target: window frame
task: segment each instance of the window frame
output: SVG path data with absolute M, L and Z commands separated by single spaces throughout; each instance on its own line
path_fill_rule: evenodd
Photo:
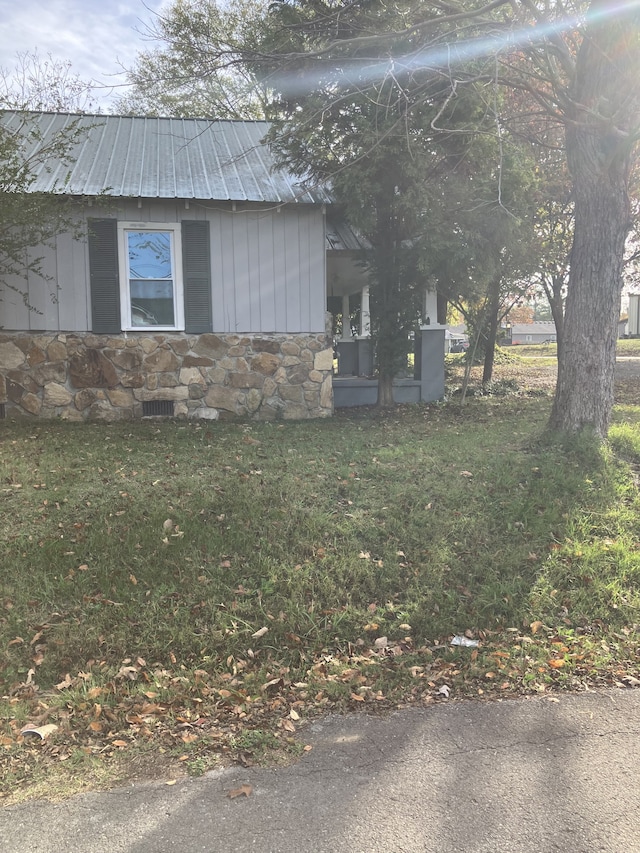
M 120 276 L 121 330 L 134 332 L 185 331 L 184 291 L 181 223 L 157 223 L 126 221 L 118 221 L 118 257 Z M 174 325 L 134 325 L 132 322 L 127 232 L 132 232 L 169 233 L 171 237 L 171 259 L 173 286 L 174 314 Z

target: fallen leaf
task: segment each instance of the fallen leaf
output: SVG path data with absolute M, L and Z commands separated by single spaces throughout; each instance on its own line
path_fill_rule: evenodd
M 251 785 L 247 784 L 244 784 L 237 788 L 232 789 L 228 792 L 227 797 L 232 800 L 237 798 L 241 796 L 244 796 L 248 798 L 251 794 L 253 789 Z
M 450 692 L 450 687 L 447 685 L 443 685 L 439 688 L 438 693 L 438 695 L 443 695 L 445 698 L 449 698 Z
M 564 659 L 552 659 L 550 660 L 549 661 L 549 666 L 555 669 L 557 669 L 562 668 L 565 664 L 565 663 Z
M 289 713 L 289 717 L 294 721 L 298 721 L 300 718 L 299 714 L 293 709 L 291 709 Z
M 252 634 L 252 638 L 257 639 L 257 638 L 261 638 L 263 636 L 267 633 L 269 629 L 265 626 L 260 629 L 254 633 Z
M 355 701 L 362 702 L 366 701 L 364 697 L 358 694 L 356 694 L 352 692 L 351 694 L 350 692 L 350 698 Z
M 165 785 L 168 786 L 172 786 L 176 784 L 177 782 L 176 778 L 165 782 Z
M 543 627 L 543 623 L 541 621 L 537 620 L 530 624 L 530 628 L 532 633 L 535 634 L 539 629 Z
M 191 743 L 198 740 L 198 735 L 193 733 L 186 732 L 182 734 L 181 739 L 184 743 Z

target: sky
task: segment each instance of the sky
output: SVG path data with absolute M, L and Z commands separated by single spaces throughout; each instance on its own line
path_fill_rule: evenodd
M 151 48 L 154 44 L 143 36 L 145 26 L 153 22 L 154 14 L 168 4 L 168 0 L 0 0 L 0 68 L 10 72 L 16 67 L 18 53 L 36 53 L 45 60 L 50 53 L 54 60 L 70 61 L 72 65 L 70 70 L 84 79 L 98 82 L 93 103 L 107 110 L 110 99 L 121 92 L 125 81 L 123 68 L 132 66 L 139 51 Z

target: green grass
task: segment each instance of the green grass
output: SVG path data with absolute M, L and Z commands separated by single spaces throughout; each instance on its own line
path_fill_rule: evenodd
M 391 414 L 341 414 L 329 421 L 275 424 L 2 424 L 0 435 L 0 532 L 3 544 L 0 609 L 0 760 L 5 762 L 5 790 L 35 779 L 37 769 L 71 757 L 74 767 L 158 747 L 197 774 L 222 757 L 257 761 L 278 742 L 295 755 L 300 720 L 331 707 L 380 707 L 411 701 L 431 701 L 444 681 L 460 696 L 505 691 L 515 693 L 614 681 L 638 670 L 630 658 L 640 617 L 640 542 L 635 467 L 640 457 L 640 421 L 632 406 L 618 413 L 608 449 L 583 440 L 567 445 L 543 434 L 551 401 L 513 396 L 473 399 L 465 406 L 404 407 Z M 54 722 L 60 730 L 40 746 L 19 734 L 23 723 Z M 481 641 L 478 650 L 449 648 L 450 636 L 466 632 Z

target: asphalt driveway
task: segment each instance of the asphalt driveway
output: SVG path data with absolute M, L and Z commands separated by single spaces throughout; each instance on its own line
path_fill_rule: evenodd
M 221 853 L 452 853 L 537 853 L 558 850 L 571 853 L 640 851 L 640 689 L 619 690 L 499 702 L 448 702 L 435 706 L 398 711 L 385 718 L 364 716 L 331 717 L 306 729 L 305 740 L 314 747 L 295 765 L 277 769 L 233 768 L 195 779 L 136 785 L 106 793 L 84 794 L 57 805 L 42 801 L 0 809 L 0 850 L 4 853 L 108 853 L 163 853 L 167 851 Z

